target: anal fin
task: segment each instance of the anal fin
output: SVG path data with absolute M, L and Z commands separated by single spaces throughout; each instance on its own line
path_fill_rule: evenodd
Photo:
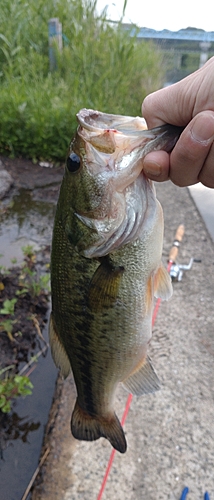
M 59 337 L 55 324 L 52 313 L 51 313 L 50 317 L 49 328 L 49 338 L 52 356 L 55 364 L 57 367 L 61 369 L 61 373 L 65 379 L 69 374 L 71 370 L 70 362 L 65 350 L 65 349 Z
M 130 375 L 127 379 L 123 380 L 123 385 L 134 395 L 139 395 L 145 394 L 152 393 L 160 389 L 160 382 L 158 377 L 154 369 L 148 356 L 147 356 L 144 361 L 140 368 Z
M 121 453 L 126 453 L 127 445 L 123 429 L 115 413 L 113 413 L 107 418 L 96 416 L 90 416 L 89 414 L 82 410 L 77 399 L 74 409 L 71 420 L 71 430 L 72 434 L 76 439 L 81 440 L 91 441 L 99 439 L 101 437 L 108 439 L 111 444 L 115 449 Z

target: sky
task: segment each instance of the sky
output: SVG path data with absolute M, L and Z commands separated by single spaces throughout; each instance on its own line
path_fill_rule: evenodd
M 206 31 L 214 31 L 214 21 L 212 0 L 205 0 L 201 1 L 191 0 L 179 0 L 173 2 L 173 0 L 128 0 L 125 15 L 123 22 L 134 23 L 141 27 L 152 28 L 156 30 L 168 29 L 172 31 L 177 31 L 180 29 L 189 27 L 189 26 L 202 29 Z M 97 10 L 99 11 L 108 6 L 108 17 L 113 20 L 117 20 L 120 19 L 123 9 L 124 0 L 116 0 L 112 1 L 108 0 L 97 0 Z

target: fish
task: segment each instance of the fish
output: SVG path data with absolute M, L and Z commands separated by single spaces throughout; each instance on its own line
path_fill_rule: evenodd
M 160 381 L 147 354 L 148 345 L 152 335 L 152 314 L 154 297 L 169 299 L 172 293 L 171 279 L 162 263 L 163 225 L 163 215 L 161 206 L 156 197 L 153 182 L 147 178 L 142 169 L 142 159 L 148 152 L 160 149 L 171 151 L 181 132 L 181 128 L 170 125 L 164 125 L 148 131 L 144 118 L 110 114 L 83 108 L 77 114 L 78 127 L 68 152 L 54 222 L 51 257 L 51 280 L 52 308 L 49 327 L 49 335 L 52 355 L 56 365 L 61 369 L 62 375 L 66 378 L 72 370 L 77 392 L 77 397 L 71 419 L 71 432 L 76 439 L 90 441 L 105 437 L 118 452 L 125 453 L 127 446 L 124 431 L 114 410 L 114 400 L 117 387 L 121 382 L 131 394 L 138 395 L 152 393 L 160 388 Z

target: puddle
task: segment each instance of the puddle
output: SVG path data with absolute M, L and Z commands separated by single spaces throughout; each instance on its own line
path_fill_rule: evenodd
M 11 206 L 7 207 L 0 215 L 0 251 L 1 257 L 0 264 L 10 268 L 12 259 L 16 257 L 18 263 L 23 261 L 22 247 L 31 244 L 37 250 L 44 245 L 48 245 L 51 243 L 53 222 L 55 210 L 55 204 L 34 200 L 32 191 L 21 189 L 19 193 L 14 196 Z
M 38 465 L 43 439 L 45 426 L 47 422 L 55 387 L 57 371 L 51 357 L 49 348 L 45 356 L 40 356 L 35 369 L 30 376 L 34 388 L 31 396 L 17 400 L 13 407 L 13 411 L 7 419 L 7 442 L 1 443 L 0 458 L 0 496 L 1 500 L 21 500 L 32 476 Z M 32 191 L 20 189 L 19 193 L 15 195 L 10 206 L 1 206 L 0 219 L 0 265 L 11 267 L 11 259 L 16 258 L 19 264 L 23 261 L 22 247 L 31 244 L 37 251 L 43 246 L 50 245 L 55 209 L 55 204 L 36 200 Z M 47 323 L 43 333 L 44 338 L 48 341 L 48 326 Z

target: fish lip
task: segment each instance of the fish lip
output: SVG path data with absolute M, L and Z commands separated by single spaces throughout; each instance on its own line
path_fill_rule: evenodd
M 80 125 L 81 126 L 86 129 L 90 131 L 94 130 L 95 127 L 89 123 L 88 122 L 89 119 L 94 117 L 98 118 L 100 116 L 101 112 L 95 110 L 84 108 L 83 107 L 76 115 L 77 119 Z
M 81 127 L 91 132 L 95 131 L 95 130 L 99 129 L 102 131 L 108 128 L 100 119 L 105 116 L 105 119 L 107 119 L 108 115 L 99 111 L 85 108 L 82 108 L 76 115 L 78 121 Z
M 127 134 L 124 130 L 124 123 L 126 127 L 131 123 L 135 122 L 134 131 L 132 129 L 132 134 L 136 134 L 143 130 L 147 130 L 146 122 L 143 117 L 139 117 L 119 115 L 112 114 L 101 112 L 101 111 L 84 108 L 83 107 L 76 115 L 79 125 L 86 130 L 90 132 L 94 132 L 99 130 L 100 132 L 107 131 L 112 131 L 112 132 L 124 135 L 129 135 L 130 133 L 129 127 L 127 130 Z

